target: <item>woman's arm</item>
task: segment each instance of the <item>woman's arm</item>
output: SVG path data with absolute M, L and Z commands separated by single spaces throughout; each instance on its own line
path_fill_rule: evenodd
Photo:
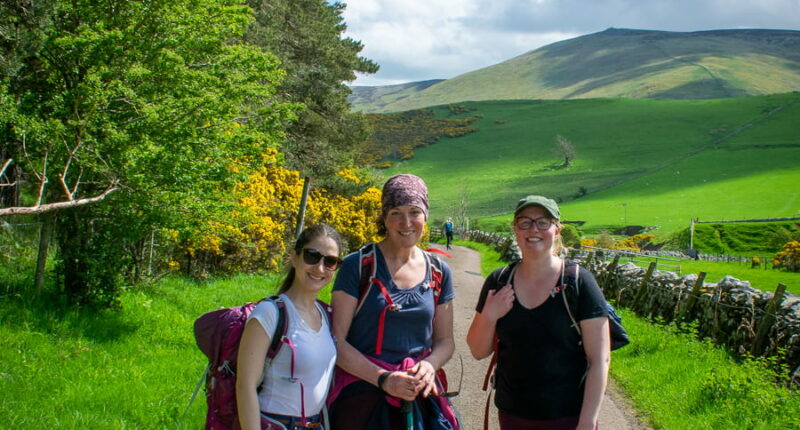
M 257 320 L 251 319 L 245 326 L 240 343 L 237 362 L 236 398 L 239 418 L 243 430 L 260 430 L 260 407 L 257 392 L 258 386 L 262 380 L 267 351 L 270 340 L 269 336 Z
M 481 312 L 476 312 L 468 332 L 467 339 L 467 343 L 474 358 L 480 360 L 487 357 L 492 354 L 494 343 L 495 331 L 497 320 L 507 314 L 512 309 L 514 298 L 514 292 L 512 286 L 509 284 L 498 290 L 488 290 L 485 302 Z
M 455 349 L 453 330 L 453 314 L 452 301 L 436 306 L 433 324 L 433 334 L 431 354 L 411 368 L 409 373 L 414 374 L 417 381 L 417 387 L 425 398 L 432 392 L 438 394 L 435 384 L 436 371 L 449 361 Z
M 332 295 L 332 305 L 334 310 L 333 327 L 333 334 L 336 339 L 337 349 L 337 365 L 347 372 L 376 386 L 379 376 L 387 371 L 366 359 L 363 354 L 347 342 L 347 335 L 350 329 L 357 305 L 357 299 L 343 291 L 334 291 Z M 413 401 L 417 394 L 414 378 L 402 372 L 393 372 L 385 381 L 381 388 L 389 394 L 404 400 Z
M 596 426 L 602 401 L 605 393 L 610 362 L 610 341 L 608 317 L 604 316 L 580 321 L 584 349 L 588 363 L 588 372 L 585 387 L 582 407 L 577 430 L 594 430 Z

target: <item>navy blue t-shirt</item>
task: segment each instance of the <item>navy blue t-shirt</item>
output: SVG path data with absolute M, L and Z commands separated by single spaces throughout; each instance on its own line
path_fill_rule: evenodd
M 346 341 L 362 353 L 392 364 L 398 364 L 406 357 L 417 357 L 432 346 L 434 307 L 434 289 L 428 286 L 431 279 L 431 269 L 429 264 L 424 281 L 410 289 L 399 289 L 390 277 L 388 268 L 379 247 L 375 246 L 377 270 L 376 276 L 386 287 L 394 303 L 401 306 L 401 310 L 387 311 L 384 328 L 382 351 L 381 355 L 376 355 L 375 350 L 380 314 L 387 303 L 377 284 L 372 285 L 361 309 L 355 314 Z M 357 251 L 346 256 L 333 285 L 333 291 L 342 291 L 358 299 L 359 295 L 359 256 Z M 441 267 L 442 271 L 441 294 L 438 304 L 448 303 L 455 297 L 451 271 L 447 264 L 442 262 Z

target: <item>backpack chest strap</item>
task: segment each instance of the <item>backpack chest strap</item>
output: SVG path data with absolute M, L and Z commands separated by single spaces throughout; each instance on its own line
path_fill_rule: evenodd
M 394 302 L 386 286 L 377 276 L 377 269 L 376 246 L 373 242 L 366 245 L 359 250 L 359 300 L 354 314 L 358 314 L 365 302 L 372 286 L 377 285 L 387 304 L 380 311 L 376 338 L 375 355 L 381 355 L 386 321 L 386 316 L 389 311 L 397 311 L 403 308 Z M 426 289 L 433 288 L 434 308 L 438 305 L 441 293 L 442 273 L 439 260 L 431 257 L 427 252 L 423 252 L 426 264 L 426 278 L 430 272 L 430 279 L 425 286 Z
M 290 375 L 287 380 L 293 383 L 299 383 L 300 389 L 301 420 L 301 424 L 305 427 L 307 424 L 305 409 L 304 394 L 304 385 L 302 379 L 295 377 L 296 357 L 296 346 L 287 335 L 281 336 L 281 342 L 289 347 L 291 352 L 290 369 Z
M 383 282 L 376 278 L 373 278 L 371 282 L 377 285 L 380 289 L 380 291 L 384 297 L 387 304 L 383 308 L 380 313 L 378 324 L 378 327 L 376 339 L 375 354 L 379 356 L 382 352 L 382 346 L 384 334 L 386 315 L 388 311 L 396 311 L 402 309 L 402 306 L 394 303 L 388 291 Z

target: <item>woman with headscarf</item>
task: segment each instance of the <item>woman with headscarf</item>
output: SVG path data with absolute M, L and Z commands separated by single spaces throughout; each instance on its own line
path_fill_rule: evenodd
M 437 396 L 442 387 L 437 384 L 437 372 L 450 358 L 454 350 L 452 300 L 454 296 L 451 273 L 446 263 L 433 261 L 433 257 L 416 246 L 423 234 L 429 210 L 427 188 L 423 180 L 413 175 L 404 174 L 391 177 L 383 186 L 381 215 L 378 221 L 379 234 L 385 238 L 376 244 L 370 244 L 345 258 L 333 287 L 332 303 L 334 310 L 333 333 L 337 340 L 338 366 L 332 397 L 331 418 L 333 430 L 407 429 L 412 419 L 414 429 L 458 429 L 447 399 Z M 363 271 L 374 271 L 373 277 Z

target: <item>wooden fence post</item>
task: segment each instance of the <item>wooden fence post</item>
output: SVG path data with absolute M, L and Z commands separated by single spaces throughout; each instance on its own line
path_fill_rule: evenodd
M 584 267 L 589 268 L 592 260 L 595 255 L 595 252 L 592 252 L 588 253 L 583 265 Z
M 602 281 L 603 283 L 603 287 L 606 288 L 611 279 L 612 275 L 618 264 L 620 258 L 620 254 L 615 254 L 613 260 L 606 266 L 605 270 L 606 272 L 604 276 Z
M 686 304 L 680 314 L 679 319 L 678 318 L 679 323 L 683 323 L 686 319 L 690 313 L 694 306 L 699 296 L 701 287 L 703 286 L 704 280 L 706 276 L 706 272 L 700 272 L 686 301 Z
M 786 288 L 784 284 L 779 283 L 773 297 L 768 304 L 765 312 L 766 312 L 759 325 L 756 337 L 754 341 L 752 353 L 755 355 L 760 355 L 762 351 L 762 347 L 767 334 L 775 321 L 775 313 L 783 298 Z
M 634 307 L 638 308 L 641 302 L 645 296 L 648 290 L 647 285 L 655 270 L 657 263 L 651 262 L 648 267 L 647 271 L 639 287 L 636 297 L 634 301 Z

